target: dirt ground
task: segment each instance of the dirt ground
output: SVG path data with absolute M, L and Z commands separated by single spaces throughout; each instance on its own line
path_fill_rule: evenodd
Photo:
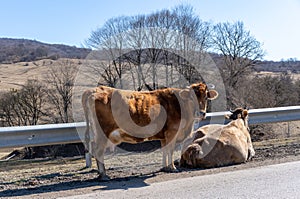
M 23 198 L 54 198 L 79 194 L 89 193 L 98 190 L 125 189 L 142 187 L 152 183 L 176 179 L 209 174 L 256 167 L 265 165 L 274 164 L 291 161 L 300 161 L 300 140 L 298 136 L 290 139 L 272 140 L 254 143 L 256 154 L 253 160 L 244 164 L 208 169 L 191 169 L 179 168 L 179 172 L 175 173 L 166 173 L 160 171 L 161 166 L 162 154 L 159 150 L 149 153 L 128 153 L 107 155 L 105 159 L 107 170 L 107 174 L 111 177 L 111 181 L 107 182 L 101 182 L 97 179 L 97 175 L 95 162 L 93 162 L 93 166 L 90 170 L 85 168 L 85 161 L 83 157 L 48 159 L 0 161 L 0 198 L 4 197 Z M 175 157 L 179 159 L 179 151 Z

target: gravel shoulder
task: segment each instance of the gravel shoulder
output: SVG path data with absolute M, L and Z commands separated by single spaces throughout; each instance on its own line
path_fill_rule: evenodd
M 300 141 L 297 139 L 290 141 L 280 141 L 265 143 L 254 143 L 256 154 L 253 160 L 243 164 L 209 169 L 188 169 L 180 168 L 178 173 L 166 173 L 160 171 L 162 154 L 159 150 L 151 153 L 135 154 L 130 154 L 126 153 L 122 154 L 106 156 L 107 174 L 111 177 L 111 181 L 107 182 L 99 182 L 96 170 L 95 161 L 91 169 L 85 169 L 85 160 L 81 157 L 49 159 L 2 161 L 0 163 L 0 198 L 4 197 L 11 198 L 54 198 L 66 196 L 84 194 L 99 190 L 125 189 L 142 187 L 154 183 L 164 181 L 190 177 L 250 168 L 268 165 L 300 160 Z M 180 156 L 178 151 L 176 157 Z

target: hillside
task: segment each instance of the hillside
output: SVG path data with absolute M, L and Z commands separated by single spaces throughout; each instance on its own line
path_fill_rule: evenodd
M 10 64 L 2 64 L 0 63 L 0 94 L 4 91 L 8 91 L 11 89 L 18 89 L 29 79 L 33 79 L 44 80 L 45 76 L 49 69 L 49 67 L 61 66 L 67 63 L 76 66 L 80 66 L 82 60 L 80 59 L 59 58 L 58 60 L 45 59 L 29 62 L 21 62 Z
M 275 72 L 286 72 L 290 71 L 292 73 L 300 73 L 300 61 L 292 60 L 288 60 L 286 61 L 281 61 L 277 62 L 273 61 L 263 61 L 261 62 L 253 68 L 258 72 L 262 71 Z
M 74 46 L 71 46 L 59 44 L 49 44 L 40 42 L 35 40 L 21 39 L 4 38 L 0 38 L 0 63 L 4 64 L 8 64 L 20 62 L 31 62 L 43 59 L 50 59 L 55 60 L 59 58 L 85 59 L 87 55 L 91 52 L 91 49 L 83 48 L 78 48 Z M 289 71 L 293 73 L 300 73 L 300 61 L 289 59 L 290 60 L 276 62 L 274 61 L 262 61 L 257 64 L 254 68 L 256 72 L 264 71 L 271 72 L 284 72 Z M 212 53 L 211 56 L 218 64 L 219 62 L 220 56 Z
M 68 58 L 83 59 L 90 53 L 91 49 L 82 48 L 78 48 L 74 46 L 71 46 L 59 44 L 48 44 L 33 40 L 23 39 L 0 38 L 0 63 L 10 63 L 25 62 L 29 62 L 47 58 L 53 59 L 64 58 Z

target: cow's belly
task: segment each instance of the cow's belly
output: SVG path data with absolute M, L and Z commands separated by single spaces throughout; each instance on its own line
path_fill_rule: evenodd
M 141 138 L 132 136 L 128 134 L 124 131 L 121 129 L 117 129 L 115 130 L 109 134 L 109 139 L 113 144 L 117 145 L 123 142 L 135 144 L 141 142 L 147 141 L 149 139 L 145 138 Z

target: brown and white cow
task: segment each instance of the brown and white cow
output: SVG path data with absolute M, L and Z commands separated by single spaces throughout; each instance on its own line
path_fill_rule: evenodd
M 194 140 L 184 151 L 181 156 L 180 165 L 184 167 L 197 168 L 208 168 L 228 165 L 242 163 L 252 158 L 255 154 L 252 144 L 249 131 L 248 124 L 248 111 L 242 108 L 238 108 L 229 116 L 225 116 L 229 119 L 234 120 L 229 123 L 225 125 L 220 125 L 216 124 L 208 125 L 198 128 L 192 135 Z
M 205 117 L 207 105 L 207 100 L 214 100 L 218 95 L 217 91 L 213 90 L 208 90 L 207 85 L 203 83 L 191 84 L 187 89 L 172 88 L 168 88 L 145 92 L 123 90 L 102 86 L 87 90 L 83 93 L 82 100 L 87 125 L 86 134 L 86 138 L 91 137 L 92 144 L 86 143 L 90 148 L 97 161 L 98 170 L 101 179 L 107 179 L 104 164 L 104 153 L 107 147 L 112 143 L 116 145 L 122 142 L 137 143 L 152 140 L 160 140 L 163 152 L 163 167 L 167 170 L 176 170 L 173 160 L 173 153 L 176 142 L 182 142 L 192 132 L 193 128 L 194 118 L 201 119 Z

